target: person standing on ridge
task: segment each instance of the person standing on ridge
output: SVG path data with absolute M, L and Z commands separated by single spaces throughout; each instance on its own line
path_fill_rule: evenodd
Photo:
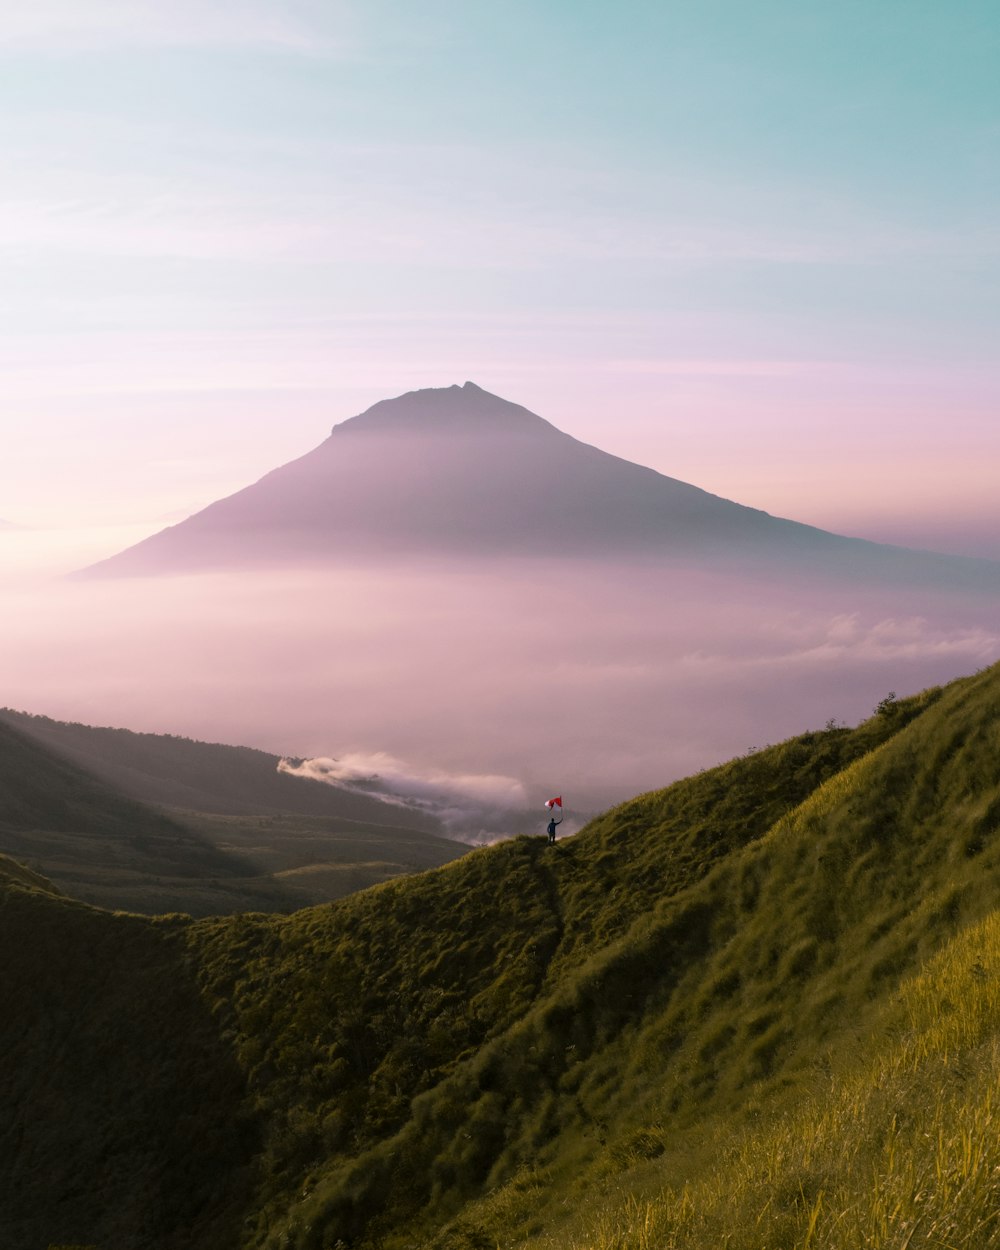
M 556 820 L 554 812 L 557 806 L 562 813 L 562 798 L 561 796 L 548 800 L 545 805 L 550 813 L 550 820 L 547 827 L 548 841 L 550 845 L 554 844 L 556 840 L 556 827 L 561 823 L 563 818 L 561 814 L 559 820 Z

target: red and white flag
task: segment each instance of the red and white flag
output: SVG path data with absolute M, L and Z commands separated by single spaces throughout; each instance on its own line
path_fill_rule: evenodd
M 552 809 L 556 807 L 562 808 L 562 797 L 560 796 L 546 801 L 545 806 L 548 809 Z

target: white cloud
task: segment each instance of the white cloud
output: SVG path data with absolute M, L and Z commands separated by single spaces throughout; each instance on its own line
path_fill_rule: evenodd
M 336 758 L 320 757 L 299 761 L 281 760 L 277 768 L 281 772 L 371 794 L 389 803 L 430 813 L 440 819 L 448 830 L 470 841 L 490 832 L 510 831 L 511 819 L 528 807 L 523 785 L 515 778 L 493 774 L 464 774 L 417 767 L 383 752 L 348 752 Z
M 888 617 L 867 621 L 857 611 L 823 618 L 776 621 L 762 628 L 758 645 L 765 648 L 755 654 L 744 650 L 727 655 L 702 648 L 685 656 L 684 664 L 691 668 L 812 667 L 827 668 L 847 663 L 878 664 L 897 661 L 915 662 L 948 658 L 973 662 L 991 662 L 1000 651 L 1000 633 L 977 625 L 963 626 L 931 621 L 924 617 Z M 746 648 L 746 639 L 740 639 L 741 646 Z
M 705 357 L 697 358 L 610 358 L 601 361 L 601 367 L 610 371 L 669 377 L 755 377 L 778 378 L 803 376 L 810 379 L 843 369 L 843 365 L 837 362 L 812 359 L 798 360 L 772 359 L 734 359 Z

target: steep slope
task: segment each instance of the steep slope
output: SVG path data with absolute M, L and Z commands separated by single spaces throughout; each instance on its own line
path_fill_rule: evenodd
M 257 1144 L 253 1122 L 245 1110 L 244 1080 L 196 989 L 177 923 L 101 912 L 53 895 L 0 866 L 0 924 L 6 956 L 0 965 L 0 995 L 5 1005 L 0 1047 L 0 1244 L 13 1250 L 72 1244 L 150 1250 L 236 1249 L 239 1213 L 248 1199 L 249 1164 Z
M 223 1154 L 213 1176 L 219 1204 L 229 1202 L 242 1247 L 435 1246 L 456 1250 L 511 1244 L 544 1228 L 557 1245 L 570 1245 L 571 1215 L 611 1189 L 625 1169 L 671 1165 L 670 1184 L 694 1183 L 725 1143 L 807 1094 L 827 1065 L 857 1054 L 859 1037 L 876 1037 L 902 981 L 998 905 L 1000 882 L 1000 669 L 882 709 L 860 728 L 807 735 L 622 805 L 556 848 L 525 838 L 472 854 L 444 868 L 288 917 L 246 916 L 165 926 L 134 920 L 140 934 L 168 935 L 171 960 L 183 944 L 183 985 L 196 984 L 216 1041 L 246 1087 L 239 1100 L 255 1131 L 253 1182 Z M 773 1178 L 773 1212 L 803 1230 L 817 1196 Z M 31 891 L 39 925 L 52 927 L 70 904 Z M 38 1013 L 26 1046 L 50 1046 L 44 1014 Z M 113 981 L 91 987 L 96 1010 L 119 992 Z M 66 1201 L 57 1184 L 48 1191 L 54 1220 Z M 96 1240 L 81 1214 L 72 1239 Z M 116 919 L 86 913 L 98 935 Z M 192 1216 L 190 1247 L 208 1246 Z M 906 1122 L 899 1119 L 900 1150 L 906 1147 Z
M 58 897 L 61 893 L 48 879 L 32 871 L 23 864 L 4 855 L 0 855 L 0 883 L 13 883 L 23 886 L 31 887 Z
M 893 579 L 974 587 L 1000 585 L 1000 564 L 913 552 L 840 537 L 728 501 L 573 439 L 529 411 L 469 384 L 419 391 L 382 402 L 335 427 L 330 437 L 313 451 L 180 523 L 91 568 L 90 575 L 113 576 L 366 560 L 413 556 L 622 557 L 723 563 L 832 577 Z
M 97 905 L 149 913 L 178 910 L 204 915 L 250 910 L 290 911 L 407 872 L 439 865 L 459 856 L 467 848 L 449 839 L 386 822 L 398 810 L 359 795 L 359 809 L 382 816 L 380 821 L 300 814 L 338 807 L 316 791 L 332 789 L 271 774 L 276 758 L 235 748 L 201 748 L 201 744 L 117 731 L 95 731 L 15 714 L 0 715 L 0 850 L 42 872 L 68 894 Z M 158 810 L 125 795 L 112 783 L 123 775 L 132 789 L 154 796 L 159 789 L 205 799 L 224 809 L 228 796 L 239 813 L 255 797 L 272 804 L 288 800 L 289 815 L 270 805 L 248 817 Z M 66 756 L 77 742 L 76 759 L 91 763 L 105 746 L 112 759 L 103 770 L 112 785 Z M 176 791 L 169 791 L 169 767 L 177 763 Z
M 917 974 L 902 981 L 899 993 L 877 996 L 839 1045 L 823 1047 L 809 1077 L 763 1097 L 752 1091 L 744 1108 L 707 1114 L 687 1133 L 668 1123 L 650 1123 L 610 1148 L 599 1174 L 589 1173 L 589 1189 L 542 1235 L 516 1241 L 531 1250 L 728 1250 L 838 1250 L 858 1246 L 904 1247 L 908 1250 L 985 1250 L 1000 1242 L 1000 1173 L 995 1165 L 999 1122 L 994 1096 L 1000 1076 L 1000 909 L 958 933 Z M 471 1205 L 432 1245 L 453 1250 L 487 1244 L 487 1229 L 494 1233 L 493 1244 L 514 1245 L 514 1230 L 532 1222 L 551 1177 L 537 1171 Z

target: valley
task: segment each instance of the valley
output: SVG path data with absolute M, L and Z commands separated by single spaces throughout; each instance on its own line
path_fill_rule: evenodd
M 0 852 L 28 862 L 70 895 L 101 907 L 151 914 L 182 911 L 196 916 L 253 910 L 285 912 L 334 898 L 403 873 L 441 865 L 468 848 L 444 836 L 439 824 L 425 813 L 359 793 L 279 773 L 278 757 L 259 751 L 157 735 L 68 724 L 5 709 L 0 712 Z

